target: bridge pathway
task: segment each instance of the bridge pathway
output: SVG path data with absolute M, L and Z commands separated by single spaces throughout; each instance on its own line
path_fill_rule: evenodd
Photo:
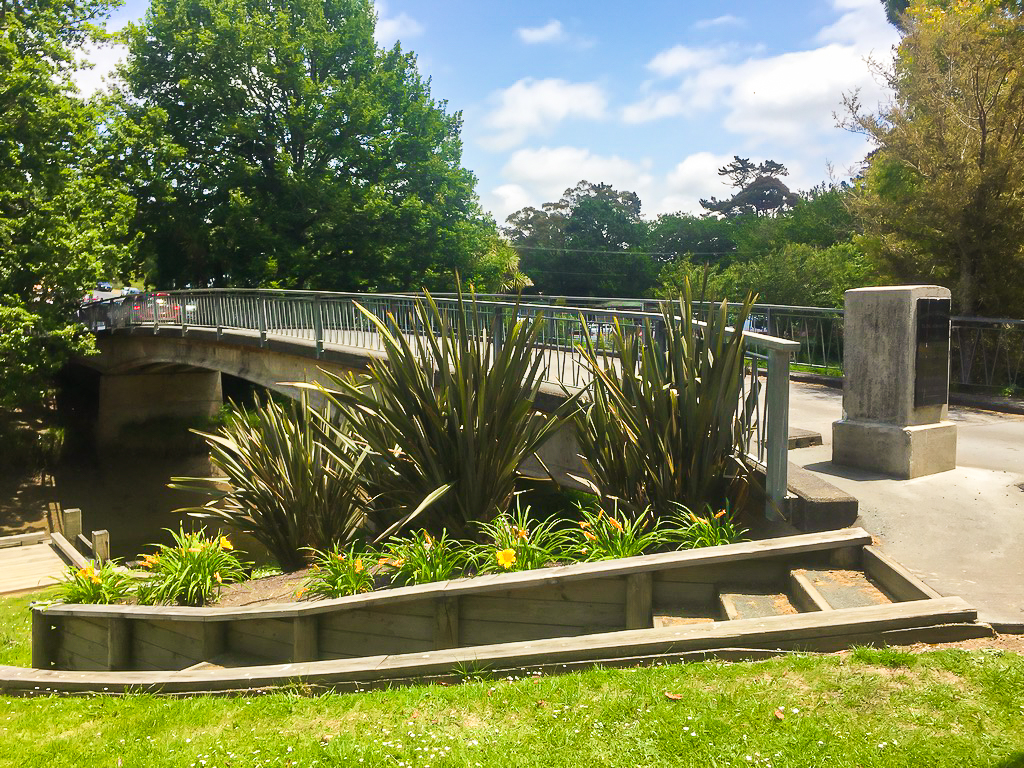
M 5 546 L 4 539 L 0 539 L 0 595 L 11 594 L 35 590 L 57 583 L 64 571 L 65 564 L 51 547 L 48 539 L 43 542 L 13 546 Z

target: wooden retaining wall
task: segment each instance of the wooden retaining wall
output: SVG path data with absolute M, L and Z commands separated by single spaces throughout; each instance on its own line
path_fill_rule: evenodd
M 242 608 L 147 606 L 54 605 L 33 610 L 33 666 L 40 669 L 174 671 L 209 662 L 230 666 L 281 664 L 420 653 L 446 649 L 577 637 L 653 628 L 669 624 L 711 625 L 722 620 L 739 618 L 723 593 L 737 590 L 785 592 L 801 612 L 831 608 L 797 568 L 861 568 L 889 594 L 892 602 L 932 599 L 938 596 L 899 566 L 870 547 L 870 536 L 858 528 L 716 547 L 480 577 L 387 590 L 332 600 Z

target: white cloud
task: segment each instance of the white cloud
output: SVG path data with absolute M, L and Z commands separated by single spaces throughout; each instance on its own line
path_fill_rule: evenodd
M 648 216 L 681 211 L 688 213 L 703 213 L 704 209 L 699 205 L 699 200 L 713 196 L 722 197 L 724 187 L 716 170 L 731 161 L 732 156 L 719 155 L 708 152 L 698 152 L 685 158 L 666 176 L 662 196 L 645 212 Z
M 727 53 L 727 49 L 723 47 L 707 48 L 693 48 L 682 45 L 678 45 L 659 53 L 648 63 L 647 68 L 662 77 L 669 77 L 681 74 L 688 71 L 699 70 L 715 64 L 722 60 Z
M 546 24 L 540 27 L 530 28 L 520 28 L 516 31 L 521 41 L 527 44 L 534 44 L 559 42 L 565 39 L 566 35 L 561 22 L 553 19 Z
M 693 28 L 701 30 L 721 26 L 736 26 L 745 24 L 742 18 L 729 14 L 713 18 L 700 20 L 694 23 Z
M 374 9 L 377 15 L 377 22 L 374 34 L 375 39 L 378 45 L 387 48 L 391 47 L 395 42 L 407 40 L 422 35 L 424 31 L 423 25 L 405 12 L 401 12 L 394 16 L 389 16 L 386 2 L 382 0 L 374 0 Z
M 648 65 L 655 73 L 678 77 L 677 88 L 654 90 L 621 111 L 624 122 L 637 123 L 675 116 L 694 117 L 701 113 L 712 112 L 722 115 L 722 126 L 728 131 L 743 137 L 752 147 L 765 140 L 796 145 L 814 144 L 823 133 L 836 131 L 833 113 L 841 109 L 843 94 L 859 89 L 866 104 L 882 98 L 883 91 L 865 63 L 865 52 L 898 42 L 898 33 L 887 24 L 880 4 L 875 0 L 834 0 L 835 9 L 843 14 L 838 22 L 823 29 L 817 37 L 821 47 L 771 56 L 748 56 L 740 60 L 726 48 L 708 49 L 711 53 L 701 57 L 702 50 L 677 46 L 657 54 Z
M 593 83 L 572 83 L 559 79 L 542 79 L 524 78 L 506 89 L 495 93 L 491 97 L 496 106 L 482 121 L 491 133 L 480 141 L 485 148 L 497 151 L 511 149 L 534 135 L 547 135 L 559 123 L 569 118 L 596 120 L 602 119 L 606 115 L 607 99 L 601 87 Z
M 113 71 L 118 62 L 122 60 L 127 53 L 127 46 L 118 44 L 100 45 L 87 45 L 83 51 L 83 59 L 93 64 L 91 68 L 77 70 L 73 75 L 73 79 L 81 94 L 87 97 L 106 88 L 106 84 L 114 77 Z
M 617 189 L 637 192 L 643 198 L 650 191 L 655 180 L 651 173 L 647 162 L 634 162 L 616 155 L 600 155 L 581 147 L 562 146 L 520 149 L 510 156 L 502 171 L 502 176 L 510 182 L 492 190 L 485 203 L 490 205 L 497 221 L 502 222 L 511 213 L 527 205 L 538 207 L 544 203 L 558 200 L 566 189 L 573 187 L 581 180 L 610 184 Z

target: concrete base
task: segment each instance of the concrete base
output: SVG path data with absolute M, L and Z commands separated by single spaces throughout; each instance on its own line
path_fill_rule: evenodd
M 845 420 L 833 422 L 833 463 L 876 471 L 903 479 L 913 478 L 954 469 L 956 465 L 956 425 L 948 420 L 937 423 L 902 427 L 883 423 Z

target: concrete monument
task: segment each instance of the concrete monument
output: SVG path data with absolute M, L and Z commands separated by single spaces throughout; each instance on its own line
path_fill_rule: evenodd
M 833 423 L 833 463 L 877 471 L 905 479 L 954 469 L 956 461 L 956 426 L 947 420 L 948 396 L 950 323 L 950 290 L 937 286 L 897 286 L 849 290 L 845 294 L 843 419 Z

